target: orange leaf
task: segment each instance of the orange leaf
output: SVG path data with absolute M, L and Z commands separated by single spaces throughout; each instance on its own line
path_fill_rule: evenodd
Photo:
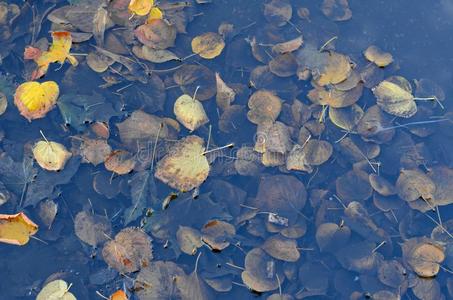
M 147 15 L 153 6 L 154 4 L 154 0 L 131 0 L 128 7 L 129 11 L 139 16 L 143 16 Z
M 17 245 L 25 245 L 29 241 L 29 237 L 35 234 L 38 230 L 38 226 L 32 221 L 22 212 L 12 215 L 0 214 L 0 242 Z
M 24 54 L 24 59 L 33 59 L 37 65 L 38 68 L 34 71 L 33 71 L 31 79 L 33 80 L 42 77 L 47 71 L 50 63 L 58 62 L 61 64 L 63 64 L 67 58 L 70 63 L 74 66 L 78 65 L 78 62 L 74 56 L 70 55 L 70 49 L 72 45 L 72 40 L 70 32 L 63 31 L 53 32 L 52 33 L 53 42 L 48 51 L 41 51 L 40 49 L 32 47 L 26 47 Z
M 119 290 L 117 291 L 110 296 L 110 300 L 128 300 L 128 298 L 126 294 L 123 290 Z

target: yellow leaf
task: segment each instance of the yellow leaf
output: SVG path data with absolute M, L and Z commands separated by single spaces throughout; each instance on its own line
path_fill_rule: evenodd
M 34 157 L 40 166 L 45 169 L 51 171 L 58 171 L 64 168 L 66 161 L 70 158 L 72 154 L 65 149 L 64 145 L 55 142 L 43 141 L 38 141 L 34 146 L 32 150 Z
M 147 19 L 147 23 L 149 23 L 153 21 L 154 20 L 163 19 L 163 12 L 157 7 L 152 7 L 149 14 Z
M 166 156 L 159 161 L 156 168 L 155 177 L 172 187 L 181 191 L 189 191 L 202 184 L 208 176 L 210 167 L 207 159 L 203 152 L 205 151 L 203 139 L 194 135 L 186 137 L 175 144 Z
M 36 300 L 76 300 L 76 298 L 69 290 L 71 286 L 70 284 L 69 287 L 66 281 L 62 280 L 55 280 L 50 282 L 45 286 L 43 288 L 38 295 L 37 294 Z
M 201 102 L 197 100 L 186 94 L 184 94 L 178 98 L 175 102 L 174 107 L 174 112 L 178 121 L 182 123 L 186 128 L 192 131 L 205 124 L 209 121 L 205 111 Z
M 115 292 L 110 296 L 110 300 L 128 300 L 128 298 L 126 294 L 123 290 L 119 290 Z
M 52 81 L 49 81 L 41 83 L 34 81 L 22 83 L 16 90 L 14 100 L 15 105 L 17 106 L 21 114 L 30 121 L 36 119 L 44 117 L 55 105 L 59 95 L 59 88 L 56 82 Z
M 220 55 L 225 46 L 225 43 L 221 35 L 213 32 L 208 32 L 193 38 L 191 44 L 193 52 L 199 55 L 203 58 L 208 59 L 212 59 Z
M 152 8 L 154 4 L 154 0 L 131 0 L 129 4 L 128 8 L 130 12 L 139 16 L 144 16 L 148 14 Z
M 17 245 L 25 245 L 29 241 L 29 237 L 35 234 L 38 230 L 38 226 L 33 222 L 22 212 L 12 215 L 0 214 L 0 242 Z
M 47 71 L 50 63 L 58 62 L 62 65 L 67 58 L 73 66 L 77 66 L 78 62 L 76 58 L 69 53 L 70 49 L 72 45 L 72 38 L 70 32 L 62 31 L 52 32 L 53 41 L 48 51 L 41 51 L 40 49 L 32 47 L 26 47 L 24 54 L 24 59 L 33 59 L 38 67 L 32 74 L 31 79 L 33 80 L 42 77 Z

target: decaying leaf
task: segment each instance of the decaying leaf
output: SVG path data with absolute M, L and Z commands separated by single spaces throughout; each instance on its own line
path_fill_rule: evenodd
M 441 246 L 426 238 L 414 238 L 406 241 L 402 246 L 403 256 L 408 265 L 421 277 L 434 277 L 439 272 L 440 268 L 439 264 L 443 262 L 445 258 L 444 250 Z
M 208 100 L 216 94 L 216 81 L 214 73 L 208 68 L 202 65 L 184 65 L 176 71 L 173 76 L 175 83 L 179 85 L 183 93 L 190 95 L 194 95 L 196 90 L 196 98 L 201 101 Z
M 197 54 L 201 57 L 207 59 L 212 59 L 220 55 L 225 46 L 225 42 L 220 34 L 212 32 L 208 32 L 193 38 L 191 43 L 192 51 Z
M 356 201 L 360 202 L 365 200 L 369 198 L 372 194 L 372 188 L 369 182 L 367 173 L 363 171 L 357 170 L 352 170 L 337 178 L 336 183 L 336 191 L 339 197 L 347 203 L 349 203 L 352 201 Z
M 74 220 L 74 227 L 75 233 L 79 239 L 88 244 L 95 247 L 103 243 L 108 240 L 111 233 L 111 226 L 110 221 L 106 216 L 96 215 L 86 211 L 80 211 L 76 216 Z
M 191 131 L 195 130 L 210 121 L 209 120 L 201 102 L 187 94 L 184 94 L 178 98 L 175 102 L 174 107 L 174 113 L 178 121 L 182 123 L 185 127 Z
M 284 279 L 284 276 L 277 271 L 277 264 L 275 260 L 265 253 L 262 249 L 258 248 L 254 248 L 248 252 L 245 258 L 245 271 L 242 272 L 241 276 L 244 283 L 251 289 L 258 292 L 262 292 L 271 291 L 277 289 Z
M 226 222 L 218 220 L 211 220 L 205 224 L 201 230 L 202 236 L 202 240 L 214 250 L 219 251 L 223 250 L 230 245 L 230 241 L 235 234 L 236 234 L 236 230 L 234 226 Z
M 267 21 L 277 26 L 282 26 L 286 24 L 290 20 L 292 16 L 292 8 L 291 3 L 287 0 L 272 0 L 264 5 L 264 15 Z
M 364 54 L 365 58 L 371 62 L 375 63 L 378 67 L 384 67 L 392 63 L 393 62 L 393 58 L 391 54 L 389 53 L 384 52 L 376 46 L 372 45 L 367 48 L 364 52 Z
M 261 247 L 266 253 L 275 258 L 281 260 L 289 262 L 294 262 L 299 260 L 300 256 L 299 250 L 297 249 L 297 245 L 296 240 L 287 238 L 280 235 L 274 235 L 266 239 L 266 240 Z
M 136 161 L 131 153 L 125 150 L 114 150 L 107 156 L 104 162 L 104 165 L 107 170 L 114 172 L 120 175 L 129 174 L 133 169 L 135 167 Z
M 325 62 L 321 64 L 320 69 L 315 71 L 320 73 L 317 77 L 316 83 L 321 86 L 332 84 L 337 84 L 347 79 L 350 74 L 352 70 L 350 60 L 348 56 L 339 53 L 333 52 L 329 52 L 327 57 L 325 58 Z
M 53 223 L 55 218 L 58 211 L 58 204 L 53 201 L 54 200 L 48 199 L 40 202 L 38 208 L 38 214 L 42 222 L 50 229 Z
M 351 231 L 348 226 L 344 225 L 340 226 L 334 223 L 323 223 L 317 227 L 315 236 L 318 246 L 322 252 L 335 252 L 335 251 L 348 243 L 351 233 Z
M 277 118 L 280 113 L 282 105 L 280 98 L 271 92 L 266 90 L 259 90 L 250 96 L 248 102 L 248 106 L 250 110 L 247 114 L 248 119 L 255 124 L 259 124 L 267 122 L 274 122 Z
M 397 180 L 396 185 L 397 192 L 400 198 L 406 201 L 411 202 L 416 200 L 420 198 L 420 197 L 426 201 L 432 201 L 436 188 L 434 182 L 424 173 L 421 170 L 415 169 L 411 170 L 401 170 L 399 176 Z
M 49 171 L 59 171 L 63 169 L 67 161 L 72 155 L 71 153 L 66 150 L 65 146 L 59 143 L 45 140 L 43 140 L 36 143 L 33 147 L 33 155 L 36 160 L 41 167 Z
M 210 167 L 208 161 L 203 153 L 205 151 L 204 144 L 204 140 L 198 136 L 192 135 L 193 136 L 188 136 L 181 140 L 171 148 L 168 154 L 157 163 L 155 177 L 172 187 L 181 191 L 189 191 L 202 184 L 208 176 Z
M 286 166 L 288 170 L 296 170 L 305 171 L 311 173 L 313 170 L 313 166 L 317 166 L 321 165 L 327 161 L 331 157 L 333 150 L 333 148 L 330 143 L 326 141 L 310 139 L 304 146 L 294 145 L 287 158 L 286 162 Z
M 132 50 L 135 55 L 142 59 L 147 60 L 154 63 L 162 63 L 174 60 L 180 60 L 180 59 L 177 55 L 170 51 L 165 49 L 155 49 L 144 45 L 142 46 L 134 46 Z
M 231 104 L 234 101 L 236 94 L 234 90 L 228 86 L 226 84 L 221 78 L 219 73 L 215 73 L 216 79 L 216 86 L 217 90 L 216 97 L 216 102 L 218 106 L 219 107 L 223 110 L 226 110 Z
M 341 108 L 329 107 L 329 119 L 338 127 L 348 131 L 352 131 L 356 126 L 362 118 L 364 114 L 364 112 L 361 107 L 354 103 L 353 105 L 346 107 Z
M 400 76 L 393 76 L 383 81 L 372 90 L 377 99 L 377 104 L 381 109 L 390 114 L 400 117 L 408 118 L 413 116 L 417 111 L 417 107 L 412 94 L 412 89 L 410 83 L 404 78 Z
M 0 214 L 0 242 L 21 246 L 27 244 L 29 240 L 30 236 L 34 235 L 38 230 L 38 226 L 32 221 L 22 212 L 12 215 Z
M 128 273 L 137 271 L 144 267 L 148 266 L 149 262 L 152 258 L 152 251 L 151 240 L 148 235 L 138 228 L 129 227 L 122 230 L 116 235 L 114 240 L 111 240 L 106 243 L 102 251 L 103 258 L 109 266 L 122 273 Z
M 59 88 L 56 82 L 52 81 L 49 81 L 41 83 L 34 81 L 22 83 L 17 89 L 14 98 L 14 102 L 22 115 L 30 121 L 34 119 L 42 118 L 53 108 L 57 101 L 59 94 Z
M 324 0 L 321 7 L 323 14 L 332 20 L 337 21 L 345 21 L 351 19 L 352 15 L 352 12 L 349 7 L 348 0 Z
M 156 49 L 160 49 L 162 50 L 173 46 L 176 38 L 176 28 L 165 20 L 157 19 L 158 20 L 153 20 L 146 24 L 144 24 L 135 29 L 135 35 L 140 42 L 145 45 L 151 48 Z
M 300 36 L 298 37 L 293 39 L 285 42 L 279 43 L 273 46 L 272 49 L 273 52 L 279 54 L 283 54 L 292 52 L 300 48 L 303 43 L 303 38 L 304 37 Z
M 194 255 L 197 253 L 197 249 L 201 247 L 203 245 L 202 240 L 201 233 L 197 230 L 190 227 L 182 226 L 180 226 L 177 231 L 176 234 L 177 241 L 181 251 L 189 255 Z
M 36 300 L 76 300 L 76 298 L 69 290 L 71 286 L 71 284 L 68 285 L 64 280 L 59 279 L 50 282 L 45 285 L 41 290 L 38 295 L 37 294 Z
M 297 71 L 297 62 L 293 54 L 291 53 L 287 53 L 276 56 L 269 63 L 269 70 L 274 74 L 280 77 L 289 77 L 295 75 Z
M 38 67 L 32 74 L 31 80 L 37 79 L 43 76 L 47 71 L 49 67 L 50 63 L 58 62 L 61 64 L 63 64 L 67 58 L 73 66 L 77 66 L 78 62 L 76 58 L 69 53 L 72 43 L 71 33 L 66 31 L 58 31 L 52 32 L 53 41 L 48 51 L 42 51 L 38 48 L 30 47 L 30 46 L 25 49 L 24 55 L 24 59 L 33 59 L 36 63 Z
M 396 194 L 396 190 L 395 186 L 388 181 L 388 180 L 381 176 L 377 175 L 373 173 L 369 175 L 369 180 L 371 185 L 375 191 L 384 196 L 390 196 Z
M 80 147 L 80 153 L 82 157 L 85 161 L 94 165 L 95 166 L 104 162 L 105 160 L 110 154 L 112 150 L 110 146 L 105 139 L 97 139 L 83 138 L 82 143 Z

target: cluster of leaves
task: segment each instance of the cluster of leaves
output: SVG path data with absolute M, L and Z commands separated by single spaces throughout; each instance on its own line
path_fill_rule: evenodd
M 318 25 L 318 18 L 329 18 L 329 27 L 351 19 L 352 13 L 346 0 L 324 0 L 317 11 L 286 0 L 270 0 L 260 7 L 264 19 L 243 27 L 225 21 L 216 30 L 192 34 L 185 28 L 207 1 L 98 0 L 78 1 L 51 9 L 45 14 L 52 27 L 52 44 L 32 28 L 31 45 L 24 47 L 25 81 L 13 89 L 9 77 L 0 77 L 0 100 L 7 104 L 13 96 L 17 110 L 7 109 L 4 116 L 23 117 L 35 135 L 24 143 L 19 142 L 20 154 L 5 150 L 0 157 L 0 204 L 12 212 L 27 209 L 43 225 L 41 229 L 22 212 L 0 216 L 0 242 L 24 246 L 31 238 L 58 245 L 62 254 L 71 242 L 82 242 L 80 256 L 97 258 L 88 264 L 90 287 L 106 287 L 111 300 L 125 300 L 133 294 L 140 299 L 210 299 L 221 293 L 267 293 L 268 299 L 302 299 L 307 297 L 395 299 L 412 294 L 419 298 L 442 298 L 441 285 L 453 285 L 453 281 L 444 278 L 453 266 L 452 220 L 441 220 L 440 207 L 452 205 L 453 169 L 440 154 L 432 154 L 427 150 L 443 133 L 451 131 L 451 114 L 443 112 L 443 89 L 426 78 L 414 83 L 394 73 L 393 56 L 373 45 L 363 50 L 363 57 L 353 57 L 335 50 L 335 37 Z M 56 273 L 44 281 L 36 299 L 73 299 L 87 288 L 72 289 L 64 274 Z M 50 140 L 37 128 L 46 121 L 54 126 Z M 412 226 L 422 218 L 434 221 L 431 227 Z M 75 213 L 69 230 L 63 233 L 73 209 Z M 445 115 L 437 119 L 427 119 L 441 112 Z M 234 76 L 247 69 L 249 76 Z M 55 63 L 62 65 L 57 71 L 50 68 Z M 40 79 L 59 75 L 55 81 Z M 62 66 L 67 59 L 72 66 Z

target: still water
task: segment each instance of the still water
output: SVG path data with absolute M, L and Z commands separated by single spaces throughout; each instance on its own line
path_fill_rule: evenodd
M 146 20 L 150 5 L 144 14 L 128 11 L 129 0 L 49 1 L 0 1 L 0 92 L 7 98 L 6 111 L 0 115 L 0 214 L 24 213 L 40 228 L 24 246 L 0 243 L 0 299 L 35 299 L 46 284 L 59 279 L 71 284 L 69 291 L 78 299 L 108 299 L 115 291 L 122 291 L 131 299 L 453 299 L 453 126 L 451 96 L 453 92 L 453 0 L 348 0 L 316 1 L 272 0 L 155 1 L 154 8 L 163 11 L 163 20 Z M 59 87 L 58 101 L 38 119 L 18 111 L 18 86 L 33 79 L 39 82 L 54 81 Z M 52 62 L 42 76 L 36 76 L 38 59 L 24 59 L 24 48 L 31 46 L 49 52 L 53 31 L 72 32 L 71 50 L 78 64 Z M 58 172 L 44 170 L 33 150 L 39 140 L 59 142 L 72 156 Z M 210 31 L 217 38 L 203 50 L 195 49 L 193 39 Z M 374 44 L 389 60 L 381 65 L 363 52 Z M 191 103 L 180 116 L 175 110 L 175 101 L 185 93 Z M 145 56 L 144 44 L 160 53 L 160 58 Z M 149 35 L 140 35 L 140 26 L 149 26 Z M 195 105 L 204 111 L 205 119 L 199 119 Z

